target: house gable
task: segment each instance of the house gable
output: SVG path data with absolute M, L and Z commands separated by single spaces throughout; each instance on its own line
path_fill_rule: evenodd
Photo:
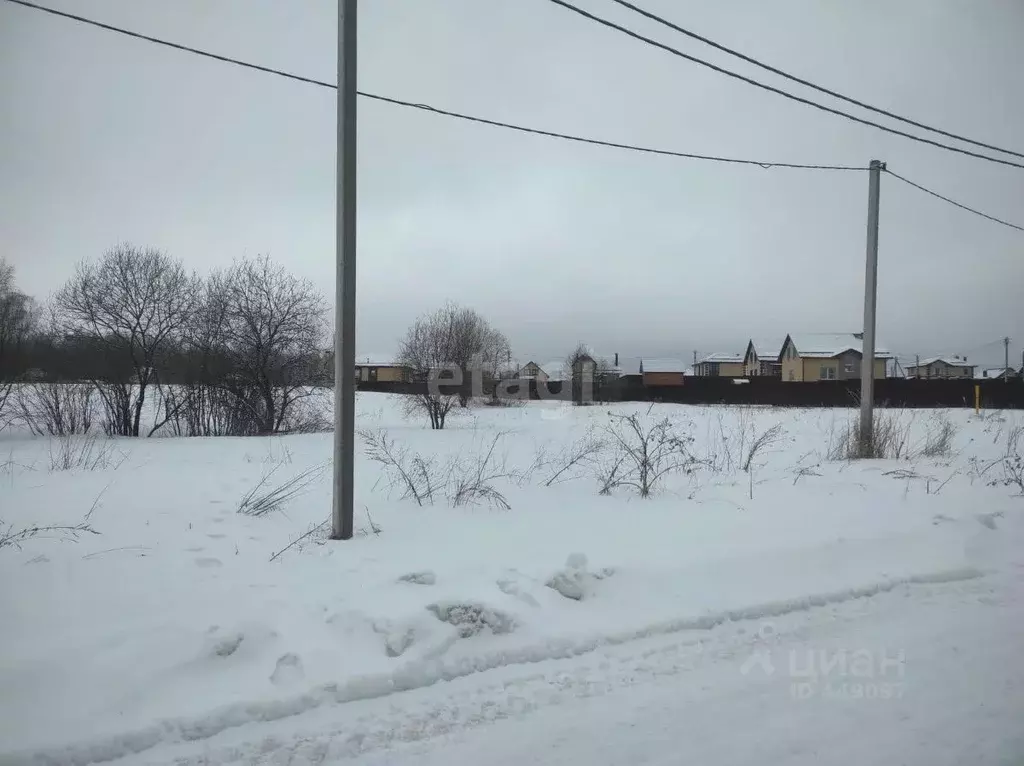
M 745 365 L 752 365 L 757 364 L 758 358 L 756 350 L 752 339 L 748 341 L 747 348 L 743 360 Z

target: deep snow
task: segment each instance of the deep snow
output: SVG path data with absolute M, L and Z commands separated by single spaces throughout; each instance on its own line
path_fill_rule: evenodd
M 9 432 L 1 436 L 0 517 L 8 524 L 76 523 L 96 503 L 89 521 L 99 533 L 71 543 L 38 538 L 0 552 L 0 690 L 0 735 L 0 762 L 85 762 L 131 756 L 158 761 L 178 747 L 236 738 L 256 724 L 284 727 L 358 702 L 461 678 L 467 683 L 526 664 L 599 654 L 652 641 L 689 642 L 767 618 L 788 619 L 812 607 L 839 608 L 874 594 L 882 600 L 928 588 L 969 588 L 1016 569 L 1024 540 L 1024 503 L 1009 487 L 989 485 L 1018 414 L 945 413 L 958 428 L 950 456 L 899 461 L 828 462 L 828 441 L 853 413 L 843 411 L 624 405 L 578 408 L 538 403 L 522 408 L 474 408 L 438 434 L 402 417 L 396 398 L 362 393 L 357 404 L 361 428 L 384 429 L 400 444 L 425 455 L 473 458 L 499 437 L 497 451 L 510 468 L 527 469 L 542 449 L 555 457 L 614 413 L 638 412 L 647 419 L 670 415 L 693 437 L 692 452 L 723 467 L 671 477 L 659 495 L 645 501 L 621 491 L 604 498 L 587 472 L 545 488 L 548 466 L 522 481 L 498 481 L 511 510 L 480 506 L 450 508 L 442 497 L 426 508 L 387 490 L 378 465 L 357 454 L 357 539 L 344 543 L 328 543 L 316 536 L 269 562 L 270 557 L 325 518 L 330 508 L 329 471 L 282 511 L 254 519 L 235 512 L 242 496 L 271 470 L 280 481 L 330 459 L 330 434 L 256 439 L 118 439 L 112 446 L 126 455 L 101 471 L 50 471 L 54 442 Z M 762 432 L 778 422 L 786 430 L 782 441 L 755 461 L 752 477 L 736 467 L 740 426 Z M 905 413 L 918 448 L 935 422 L 935 413 Z M 582 590 L 583 600 L 568 599 L 547 585 L 556 574 Z

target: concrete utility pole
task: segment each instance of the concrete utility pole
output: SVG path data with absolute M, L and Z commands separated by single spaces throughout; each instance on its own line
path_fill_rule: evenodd
M 877 285 L 877 261 L 879 214 L 880 176 L 886 165 L 878 160 L 871 160 L 869 167 L 869 188 L 864 307 L 863 346 L 861 373 L 860 452 L 862 458 L 872 457 L 874 450 L 873 427 L 874 371 Z
M 333 474 L 332 539 L 348 540 L 353 537 L 354 503 L 353 495 L 355 370 L 356 220 L 356 99 L 357 29 L 356 0 L 339 0 L 338 68 L 337 77 L 336 260 L 335 345 L 334 351 L 335 393 Z

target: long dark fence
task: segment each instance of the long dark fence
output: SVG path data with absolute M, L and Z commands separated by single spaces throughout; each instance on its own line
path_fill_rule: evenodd
M 686 379 L 683 387 L 646 387 L 639 383 L 626 384 L 619 399 L 625 401 L 661 401 L 694 404 L 748 404 L 801 407 L 846 407 L 858 405 L 860 398 L 860 380 L 799 382 L 784 381 L 774 378 L 751 378 L 741 383 L 729 378 L 694 377 Z M 976 386 L 980 387 L 980 404 L 985 409 L 1024 409 L 1024 381 L 1017 379 L 1003 380 L 940 380 L 887 378 L 875 381 L 874 394 L 875 404 L 880 406 L 914 408 L 959 407 L 974 407 Z
M 860 380 L 799 382 L 788 382 L 775 378 L 753 377 L 741 382 L 725 377 L 687 377 L 683 386 L 645 386 L 638 379 L 628 377 L 593 388 L 592 399 L 598 402 L 634 401 L 691 404 L 760 405 L 794 407 L 851 407 L 859 404 Z M 973 380 L 905 379 L 889 378 L 875 381 L 875 403 L 880 406 L 914 408 L 962 408 L 975 406 L 975 386 L 980 387 L 980 403 L 984 409 L 1024 409 L 1024 380 Z M 499 390 L 518 398 L 571 400 L 571 387 L 557 382 L 542 384 L 540 392 L 534 380 L 517 382 L 505 381 Z M 425 383 L 359 383 L 359 390 L 406 394 L 421 393 Z

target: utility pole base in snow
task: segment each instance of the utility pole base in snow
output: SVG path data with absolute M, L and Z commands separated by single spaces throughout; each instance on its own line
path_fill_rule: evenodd
M 355 386 L 356 208 L 356 62 L 356 0 L 339 0 L 338 76 L 337 81 L 337 132 L 336 293 L 334 347 L 335 396 L 333 474 L 332 539 L 349 540 L 354 534 L 354 502 L 353 481 L 355 424 L 354 419 Z
M 873 418 L 875 343 L 877 283 L 877 265 L 880 177 L 885 164 L 877 160 L 871 160 L 869 167 L 869 188 L 864 308 L 863 347 L 861 369 L 861 403 L 859 437 L 859 453 L 862 458 L 875 457 Z

